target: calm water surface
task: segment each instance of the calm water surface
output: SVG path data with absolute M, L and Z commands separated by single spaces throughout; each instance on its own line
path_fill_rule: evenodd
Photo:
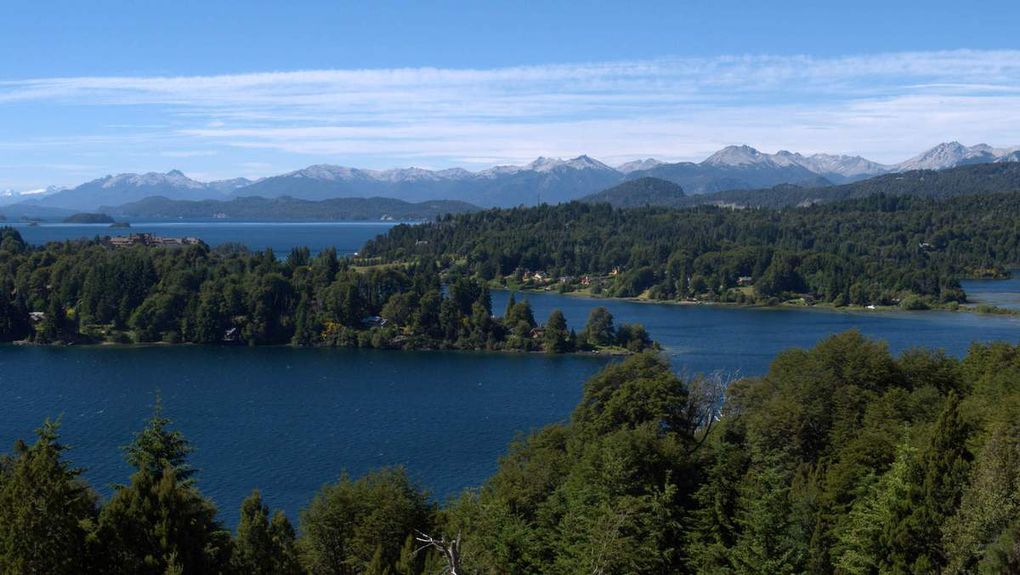
M 355 476 L 384 465 L 405 465 L 419 482 L 441 499 L 481 482 L 495 470 L 498 458 L 514 435 L 564 418 L 578 401 L 582 382 L 606 362 L 592 357 L 534 357 L 521 354 L 414 352 L 187 346 L 131 348 L 122 347 L 62 348 L 0 346 L 0 442 L 6 452 L 17 437 L 28 437 L 44 418 L 62 415 L 62 430 L 72 461 L 87 468 L 86 477 L 106 495 L 111 483 L 126 483 L 130 472 L 119 451 L 142 426 L 158 389 L 167 413 L 197 448 L 191 459 L 200 470 L 199 487 L 220 506 L 222 517 L 233 525 L 241 500 L 255 487 L 262 489 L 268 502 L 294 517 L 323 483 L 335 480 L 343 469 Z
M 118 451 L 144 423 L 158 389 L 168 412 L 197 448 L 192 460 L 200 469 L 199 486 L 217 502 L 225 521 L 233 525 L 240 502 L 254 486 L 263 490 L 269 503 L 295 517 L 317 489 L 346 469 L 355 475 L 383 465 L 405 464 L 415 479 L 441 499 L 481 482 L 495 470 L 498 458 L 515 435 L 567 417 L 580 397 L 582 382 L 606 363 L 603 358 L 451 352 L 406 352 L 181 346 L 133 348 L 49 348 L 0 346 L 0 449 L 6 451 L 16 438 L 29 436 L 44 418 L 63 414 L 64 441 L 72 445 L 71 460 L 87 468 L 86 477 L 106 495 L 110 483 L 127 481 L 129 471 Z M 789 347 L 809 347 L 832 333 L 853 329 L 888 342 L 894 353 L 918 345 L 941 348 L 961 356 L 972 341 L 1020 341 L 1020 318 L 945 312 L 845 312 L 676 305 L 597 300 L 544 293 L 517 295 L 530 300 L 540 322 L 556 307 L 563 310 L 571 326 L 580 331 L 592 307 L 606 305 L 619 322 L 640 322 L 661 343 L 677 369 L 692 372 L 721 370 L 742 375 L 764 374 L 774 354 Z M 161 224 L 131 229 L 166 235 L 196 235 L 212 245 L 232 240 L 284 253 L 297 244 L 317 249 L 333 245 L 346 254 L 357 250 L 365 240 L 386 230 L 388 224 Z M 42 226 L 20 229 L 34 243 L 55 239 L 108 233 L 102 226 Z M 1018 297 L 1020 281 L 965 285 L 973 299 Z M 509 293 L 493 293 L 495 313 L 502 314 Z
M 1020 310 L 1020 270 L 1012 270 L 1012 278 L 1004 280 L 968 280 L 960 283 L 968 296 L 968 300 L 973 303 L 985 303 L 1012 310 Z

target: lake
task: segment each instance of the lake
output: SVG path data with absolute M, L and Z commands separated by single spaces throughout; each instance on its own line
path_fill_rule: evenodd
M 968 280 L 961 283 L 971 303 L 984 303 L 1011 310 L 1020 310 L 1020 270 L 1012 270 L 1012 277 L 1005 280 Z
M 496 469 L 497 459 L 514 435 L 566 417 L 580 398 L 581 382 L 606 363 L 590 356 L 550 357 L 508 354 L 226 347 L 81 347 L 58 348 L 0 345 L 0 443 L 5 453 L 19 436 L 27 438 L 45 417 L 62 416 L 62 435 L 72 461 L 87 468 L 86 477 L 107 496 L 110 484 L 127 482 L 130 472 L 119 451 L 143 425 L 159 392 L 167 413 L 197 448 L 191 460 L 200 469 L 198 486 L 220 506 L 222 518 L 233 525 L 241 500 L 255 487 L 262 489 L 268 504 L 284 508 L 292 520 L 323 483 L 335 480 L 343 469 L 356 476 L 379 466 L 406 465 L 415 479 L 441 498 L 480 483 Z
M 583 381 L 611 360 L 587 356 L 553 357 L 537 354 L 499 354 L 472 352 L 405 352 L 314 349 L 180 346 L 55 348 L 0 346 L 0 448 L 5 452 L 16 438 L 27 438 L 43 419 L 63 414 L 63 433 L 73 462 L 87 468 L 86 477 L 106 495 L 111 483 L 127 481 L 129 470 L 118 451 L 145 422 L 158 389 L 170 417 L 197 447 L 193 457 L 201 489 L 216 501 L 227 524 L 235 523 L 240 502 L 255 486 L 263 490 L 269 504 L 283 508 L 293 520 L 322 483 L 335 480 L 343 469 L 355 475 L 383 465 L 405 464 L 414 478 L 442 499 L 479 484 L 496 469 L 498 459 L 515 435 L 567 418 L 580 396 Z M 786 348 L 811 346 L 830 334 L 850 329 L 887 341 L 894 353 L 921 344 L 962 356 L 972 341 L 1020 341 L 1020 318 L 947 312 L 854 312 L 808 309 L 754 309 L 722 306 L 655 304 L 532 293 L 516 295 L 531 301 L 538 321 L 544 321 L 552 309 L 562 309 L 571 327 L 581 331 L 590 309 L 604 304 L 619 322 L 642 322 L 679 371 L 756 375 L 764 373 L 775 354 Z M 160 224 L 153 233 L 199 236 L 208 242 L 239 241 L 283 253 L 303 242 L 316 250 L 332 244 L 349 253 L 387 224 Z M 980 284 L 979 293 L 1020 293 L 1018 283 Z M 494 311 L 501 316 L 509 293 L 494 292 Z M 33 243 L 33 235 L 56 227 L 21 228 Z M 302 242 L 286 236 L 291 232 L 305 234 Z

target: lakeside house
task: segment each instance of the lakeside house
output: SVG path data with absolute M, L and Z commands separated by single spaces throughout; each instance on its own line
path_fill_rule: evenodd
M 361 320 L 362 325 L 367 328 L 378 328 L 385 327 L 389 323 L 387 319 L 379 316 L 368 316 Z
M 154 247 L 177 247 L 200 244 L 201 240 L 195 237 L 185 237 L 181 238 L 156 236 L 149 233 L 140 233 L 127 236 L 115 236 L 108 239 L 109 243 L 114 247 L 129 247 L 139 245 Z

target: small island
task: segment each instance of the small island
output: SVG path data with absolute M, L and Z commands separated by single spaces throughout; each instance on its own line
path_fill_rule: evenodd
M 63 223 L 82 224 L 115 224 L 116 222 L 112 217 L 104 213 L 77 213 L 63 219 Z

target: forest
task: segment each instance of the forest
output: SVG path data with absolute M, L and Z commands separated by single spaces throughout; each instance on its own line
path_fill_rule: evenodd
M 110 573 L 383 574 L 715 574 L 847 574 L 1016 573 L 1020 563 L 1020 347 L 1003 343 L 974 344 L 963 360 L 920 348 L 892 356 L 885 344 L 849 331 L 826 339 L 813 348 L 787 350 L 776 357 L 765 376 L 728 383 L 715 378 L 677 377 L 663 358 L 649 351 L 616 361 L 584 383 L 583 396 L 570 418 L 515 441 L 485 485 L 438 503 L 400 468 L 385 468 L 355 479 L 343 474 L 315 494 L 293 524 L 282 512 L 271 513 L 257 491 L 243 502 L 235 531 L 218 521 L 214 504 L 200 492 L 201 476 L 187 461 L 191 447 L 157 401 L 153 417 L 123 452 L 134 473 L 106 499 L 99 498 L 71 463 L 55 422 L 45 422 L 33 443 L 18 442 L 0 461 L 0 572 L 64 574 Z
M 655 346 L 642 325 L 616 324 L 606 308 L 595 309 L 580 334 L 569 328 L 562 313 L 554 310 L 543 324 L 537 321 L 528 302 L 512 299 L 501 317 L 494 316 L 489 288 L 475 279 L 441 273 L 433 264 L 356 267 L 350 258 L 339 258 L 332 248 L 312 256 L 307 248 L 296 248 L 281 261 L 271 250 L 252 253 L 242 246 L 226 245 L 211 249 L 202 243 L 177 247 L 130 246 L 118 248 L 101 239 L 51 243 L 38 248 L 27 246 L 15 228 L 0 228 L 0 341 L 25 341 L 37 343 L 179 343 L 322 346 L 397 349 L 444 349 L 567 352 L 583 351 L 638 352 Z
M 445 217 L 436 223 L 398 227 L 368 243 L 361 253 L 382 262 L 430 262 L 501 286 L 527 285 L 542 277 L 541 286 L 619 297 L 771 304 L 786 302 L 889 306 L 919 309 L 935 306 L 953 307 L 967 300 L 958 280 L 968 277 L 1008 277 L 1010 267 L 1020 264 L 1020 192 L 937 199 L 911 196 L 876 195 L 829 204 L 780 209 L 736 209 L 707 206 L 686 209 L 654 208 L 614 209 L 607 204 L 576 203 L 489 211 Z

